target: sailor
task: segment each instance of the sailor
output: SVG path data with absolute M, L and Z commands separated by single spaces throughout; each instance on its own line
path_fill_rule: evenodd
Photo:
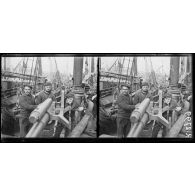
M 151 88 L 150 89 L 152 95 L 154 95 L 152 96 L 157 95 L 157 93 L 156 95 L 157 91 L 154 85 L 155 84 L 151 84 Z
M 179 107 L 176 101 L 177 100 L 172 99 L 172 95 L 170 93 L 166 93 L 165 96 L 163 103 L 163 108 L 162 112 L 164 113 L 169 110 L 169 111 L 173 111 L 171 110 L 176 109 L 178 111 L 182 110 L 181 109 L 181 107 Z
M 134 97 L 133 104 L 135 105 L 142 102 L 145 98 L 150 98 L 150 100 L 152 100 L 152 96 L 150 92 L 149 91 L 149 84 L 147 82 L 143 82 L 142 85 L 141 91 L 140 89 L 137 93 L 136 92 Z
M 133 105 L 132 97 L 129 94 L 129 86 L 125 85 L 122 85 L 121 87 L 121 91 L 119 96 L 118 97 L 117 102 L 118 106 L 117 123 L 117 134 L 118 138 L 121 138 L 126 137 L 130 129 L 131 124 L 130 122 L 130 118 L 131 112 L 135 109 L 135 105 Z
M 19 104 L 21 109 L 20 112 L 19 125 L 20 123 L 20 137 L 25 137 L 29 130 L 32 125 L 29 121 L 29 117 L 31 112 L 38 106 L 36 105 L 35 104 L 35 100 L 31 93 L 32 89 L 33 88 L 29 85 L 25 85 L 24 88 L 24 92 L 19 98 Z
M 169 120 L 169 116 L 170 117 L 172 116 L 172 112 L 175 111 L 177 115 L 182 111 L 182 107 L 177 101 L 173 99 L 171 94 L 170 93 L 166 93 L 164 98 L 163 103 L 162 115 L 165 119 Z M 157 137 L 160 130 L 162 126 L 161 123 L 160 123 L 156 121 L 153 129 L 152 136 L 153 137 Z M 164 125 L 162 129 L 163 130 L 162 135 L 162 137 L 165 137 L 167 133 L 166 127 Z
M 50 98 L 54 101 L 56 101 L 56 99 L 53 93 L 52 92 L 52 86 L 51 82 L 46 82 L 44 86 L 44 90 L 39 93 L 36 98 L 35 101 L 37 105 L 42 103 L 43 102 L 48 98 Z

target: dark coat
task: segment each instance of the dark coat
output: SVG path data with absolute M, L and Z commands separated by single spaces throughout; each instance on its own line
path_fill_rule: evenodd
M 35 103 L 35 99 L 32 95 L 28 95 L 24 94 L 20 96 L 19 101 L 20 109 L 21 107 L 20 113 L 22 117 L 27 118 L 31 115 L 29 114 L 38 106 Z
M 118 97 L 117 101 L 118 107 L 118 115 L 116 116 L 123 118 L 127 118 L 128 120 L 132 112 L 135 108 L 135 105 L 133 105 L 132 97 L 128 94 L 126 95 L 120 94 Z
M 45 91 L 41 91 L 37 96 L 35 100 L 36 104 L 38 105 L 45 101 L 47 98 L 51 98 L 53 100 L 51 101 L 56 101 L 56 99 L 53 93 L 51 92 L 52 93 L 48 93 Z
M 150 98 L 150 100 L 152 100 L 152 96 L 150 92 L 146 93 L 145 93 L 141 90 L 136 93 L 135 94 L 133 102 L 134 106 L 135 105 L 142 102 L 145 98 Z

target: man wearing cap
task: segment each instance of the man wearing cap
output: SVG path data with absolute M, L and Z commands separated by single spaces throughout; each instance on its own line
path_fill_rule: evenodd
M 136 105 L 133 105 L 132 97 L 129 94 L 129 87 L 125 85 L 122 85 L 121 87 L 121 91 L 118 97 L 117 102 L 118 106 L 117 123 L 117 134 L 118 138 L 122 138 L 127 136 L 130 129 L 131 124 L 130 121 L 130 116 L 132 111 L 134 110 L 135 106 Z
M 36 98 L 35 101 L 37 105 L 42 103 L 43 102 L 48 98 L 50 98 L 53 100 L 51 101 L 56 101 L 56 99 L 53 93 L 52 92 L 52 86 L 51 82 L 46 82 L 44 88 L 44 90 L 39 93 Z
M 25 137 L 29 130 L 32 125 L 31 124 L 28 119 L 30 115 L 30 113 L 38 106 L 36 105 L 35 104 L 35 100 L 31 93 L 32 89 L 32 87 L 28 85 L 27 85 L 25 86 L 24 87 L 24 92 L 19 98 L 19 104 L 21 109 L 20 112 L 19 125 L 20 123 L 20 137 Z
M 134 97 L 133 104 L 135 105 L 142 102 L 145 98 L 150 98 L 150 100 L 152 100 L 152 96 L 150 92 L 149 91 L 149 84 L 147 82 L 143 82 L 142 85 L 141 91 L 140 89 L 137 93 L 136 93 Z
M 172 95 L 170 93 L 166 93 L 165 96 L 163 103 L 163 107 L 162 112 L 164 113 L 169 110 L 172 110 L 176 108 L 176 110 L 178 110 L 179 112 L 180 108 L 179 108 L 177 103 L 176 100 L 172 99 Z
M 169 120 L 169 118 L 172 114 L 173 110 L 175 110 L 177 115 L 182 109 L 182 107 L 178 104 L 176 100 L 172 99 L 172 95 L 170 93 L 166 93 L 164 98 L 163 103 L 162 115 L 165 119 Z M 153 129 L 152 136 L 153 137 L 157 137 L 160 129 L 162 126 L 162 124 L 160 122 L 156 121 Z M 166 128 L 164 125 L 163 128 L 162 137 L 165 137 L 167 133 Z

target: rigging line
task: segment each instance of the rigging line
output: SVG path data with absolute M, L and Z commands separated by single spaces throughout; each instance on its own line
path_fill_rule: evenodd
M 57 62 L 55 57 L 53 58 L 56 66 L 56 70 L 58 70 Z
M 128 81 L 132 82 L 131 81 L 131 74 L 134 61 L 132 59 L 131 63 L 132 61 L 131 65 L 131 69 L 130 67 L 128 73 L 129 75 Z
M 24 74 L 24 66 L 25 62 L 25 58 L 24 56 L 22 65 L 21 69 L 21 73 Z
M 24 59 L 21 59 L 13 70 L 13 72 L 16 72 L 16 70 L 23 60 Z
M 32 74 L 34 63 L 34 59 L 36 58 L 33 57 L 32 63 L 30 76 L 29 83 L 30 85 L 31 82 Z
M 121 74 L 119 79 L 119 83 L 120 85 L 120 81 L 122 77 L 122 71 L 125 59 L 125 58 L 124 56 L 122 64 L 120 61 L 120 63 L 119 71 L 121 71 L 119 73 Z
M 118 58 L 117 58 L 113 65 L 107 70 L 110 71 L 113 67 L 114 66 L 116 65 Z
M 23 76 L 24 74 L 23 67 L 23 63 L 22 66 L 20 63 L 19 70 L 19 74 L 20 72 Z M 24 64 L 25 56 L 24 58 L 23 56 L 21 64 L 23 62 Z M 20 74 L 20 79 L 24 80 L 24 76 L 23 78 Z
M 36 88 L 37 78 L 37 74 L 38 70 L 37 72 L 38 67 L 37 69 L 38 65 L 38 56 L 36 60 L 35 71 L 35 79 L 34 92 L 36 95 Z
M 24 76 L 25 74 L 27 69 L 27 65 L 29 57 L 27 57 L 27 58 L 24 71 Z
M 58 80 L 59 78 L 58 83 L 60 81 L 61 84 L 61 79 L 59 70 L 58 69 L 56 58 L 54 57 L 55 64 L 56 66 L 56 71 L 57 69 L 56 74 L 56 78 L 58 73 L 59 75 L 59 77 Z
M 129 78 L 128 75 L 130 62 L 130 56 L 129 59 L 127 71 L 126 84 L 128 79 Z
M 119 63 L 120 65 L 120 60 L 118 60 L 118 69 L 119 67 L 118 71 L 119 75 L 118 76 L 118 81 L 120 87 L 120 68 Z
M 133 79 L 133 69 L 135 64 L 134 63 L 134 58 L 132 61 L 132 65 L 130 71 L 130 81 L 132 87 Z

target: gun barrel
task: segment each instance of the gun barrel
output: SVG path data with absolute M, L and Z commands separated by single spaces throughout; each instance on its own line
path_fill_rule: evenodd
M 44 113 L 46 114 L 41 118 L 41 120 L 35 123 L 34 124 L 26 136 L 26 138 L 32 138 L 37 137 L 47 124 L 49 120 L 49 118 L 50 118 L 48 113 Z
M 138 137 L 141 132 L 143 129 L 143 128 L 149 119 L 149 117 L 148 113 L 144 113 L 144 114 L 141 120 L 138 124 L 136 123 L 135 123 L 130 132 L 128 135 L 128 137 Z
M 134 134 L 137 128 L 138 124 L 139 123 L 134 123 L 131 129 L 130 130 L 130 131 L 127 136 L 128 137 L 133 137 Z
M 81 121 L 80 121 L 72 131 L 70 135 L 70 137 L 80 137 L 81 133 L 82 134 L 86 127 L 91 116 L 91 114 L 85 114 Z M 94 106 L 93 102 L 89 101 L 88 104 L 88 112 L 91 113 L 92 111 Z
M 80 121 L 72 131 L 70 135 L 70 137 L 80 137 L 80 136 L 83 132 L 87 125 L 88 121 L 89 120 L 91 116 L 87 114 L 85 114 L 81 121 Z
M 38 106 L 33 112 L 32 110 L 31 116 L 30 114 L 29 120 L 31 123 L 35 123 L 36 122 L 43 117 L 47 110 L 48 110 L 52 103 L 52 99 L 50 98 L 47 99 L 42 103 L 39 105 Z
M 184 104 L 183 112 L 179 117 L 178 119 L 174 124 L 166 136 L 167 137 L 177 137 L 181 130 L 183 126 L 185 117 L 185 112 L 187 112 L 189 110 L 190 104 L 188 101 L 185 101 Z
M 150 99 L 149 98 L 145 98 L 147 99 L 144 99 L 141 103 L 132 113 L 130 119 L 132 123 L 136 123 L 137 122 L 141 119 L 144 114 L 150 103 Z

